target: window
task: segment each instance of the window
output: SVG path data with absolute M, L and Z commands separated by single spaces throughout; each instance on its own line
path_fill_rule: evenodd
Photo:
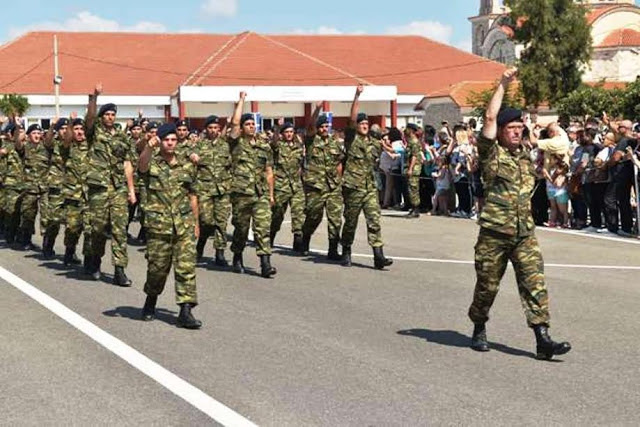
M 262 129 L 266 131 L 266 130 L 270 130 L 272 129 L 276 126 L 279 119 L 277 118 L 263 118 L 262 121 Z M 291 123 L 295 125 L 295 122 L 293 117 L 285 117 L 283 121 Z

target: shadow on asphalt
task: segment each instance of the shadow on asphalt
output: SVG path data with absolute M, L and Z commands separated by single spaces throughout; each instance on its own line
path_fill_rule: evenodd
M 470 348 L 471 337 L 453 330 L 439 330 L 417 329 L 399 330 L 397 334 L 405 336 L 410 336 L 423 339 L 429 342 L 454 347 L 461 347 Z M 490 348 L 496 351 L 515 356 L 534 358 L 536 356 L 531 352 L 511 347 L 500 343 L 490 342 Z
M 311 251 L 308 256 L 304 256 L 291 250 L 289 246 L 274 245 L 274 252 L 280 256 L 282 256 L 299 259 L 304 262 L 312 262 L 316 264 L 332 265 L 341 267 L 341 261 L 334 261 L 327 259 L 326 252 L 317 252 Z M 352 267 L 371 269 L 374 269 L 373 265 L 362 264 L 357 262 L 352 262 Z
M 141 307 L 121 306 L 114 309 L 102 312 L 105 316 L 127 318 L 132 320 L 141 321 L 142 309 Z M 176 325 L 177 312 L 171 310 L 160 308 L 156 308 L 156 320 L 172 325 Z

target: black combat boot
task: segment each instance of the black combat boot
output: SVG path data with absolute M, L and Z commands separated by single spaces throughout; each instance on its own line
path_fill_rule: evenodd
M 551 360 L 554 355 L 562 355 L 568 353 L 571 349 L 570 343 L 566 342 L 560 342 L 562 343 L 555 342 L 551 339 L 548 333 L 548 326 L 544 325 L 535 325 L 533 328 L 535 334 L 537 346 L 536 347 L 536 359 L 541 360 Z
M 208 236 L 205 234 L 201 232 L 201 234 L 198 239 L 196 247 L 197 261 L 201 261 L 203 258 L 204 250 L 207 242 Z
M 418 209 L 417 208 L 413 208 L 408 214 L 407 217 L 410 218 L 418 218 L 420 217 L 420 213 Z
M 261 276 L 264 278 L 268 278 L 277 273 L 277 271 L 275 268 L 271 266 L 270 259 L 270 255 L 260 255 L 261 272 Z
M 141 227 L 139 231 L 139 233 L 137 237 L 137 240 L 139 244 L 146 244 L 147 240 L 146 233 L 146 229 L 145 227 Z
M 19 228 L 16 233 L 15 240 L 13 247 L 16 250 L 20 251 L 24 251 L 28 250 L 29 242 L 31 239 L 27 232 L 23 229 Z
M 482 352 L 486 352 L 490 350 L 486 334 L 486 328 L 484 323 L 475 323 L 473 334 L 471 340 L 471 348 L 476 351 Z
M 42 251 L 43 255 L 46 260 L 50 260 L 54 258 L 55 256 L 55 252 L 53 248 L 55 242 L 53 238 L 49 235 L 45 234 L 43 238 L 43 246 Z
M 15 227 L 11 225 L 7 225 L 5 229 L 5 239 L 7 244 L 9 245 L 13 245 L 15 244 L 17 231 Z
M 158 297 L 156 296 L 147 295 L 143 309 L 142 308 L 141 320 L 146 321 L 151 321 L 155 319 L 155 309 Z
M 327 255 L 327 258 L 332 261 L 340 261 L 343 259 L 342 258 L 338 252 L 338 243 L 339 243 L 338 239 L 330 239 L 329 242 L 329 247 Z
M 215 257 L 214 264 L 219 267 L 228 267 L 228 262 L 225 257 L 225 250 L 223 249 L 216 249 L 215 253 Z
M 348 267 L 352 267 L 351 254 L 351 247 L 349 246 L 344 246 L 343 248 L 342 261 L 342 266 Z
M 303 238 L 301 234 L 297 233 L 294 236 L 292 248 L 294 252 L 299 253 L 301 253 L 303 248 Z
M 376 247 L 378 248 L 373 248 L 374 260 L 374 265 L 376 269 L 382 269 L 393 264 L 393 260 L 384 256 L 383 249 L 382 247 Z
M 243 260 L 242 253 L 234 253 L 232 264 L 232 269 L 234 273 L 243 274 L 245 271 L 243 263 Z
M 309 235 L 305 235 L 303 234 L 302 240 L 301 253 L 304 257 L 309 255 L 309 251 L 311 236 Z
M 270 242 L 270 247 L 273 248 L 275 240 L 276 233 L 274 232 L 270 232 L 270 238 L 269 236 Z
M 91 256 L 90 258 L 89 273 L 92 279 L 98 282 L 101 278 L 101 269 L 100 271 L 101 263 L 101 258 L 97 256 Z
M 76 255 L 75 250 L 76 252 L 76 247 L 74 246 L 70 246 L 65 248 L 65 253 L 63 262 L 65 267 L 68 267 L 72 265 L 78 265 L 81 263 L 77 256 Z
M 118 286 L 124 287 L 128 287 L 132 285 L 132 282 L 126 275 L 123 267 L 119 266 L 115 266 L 114 279 L 114 284 Z
M 194 318 L 191 312 L 192 304 L 188 303 L 180 304 L 180 312 L 177 321 L 176 326 L 180 328 L 193 329 L 198 329 L 202 326 L 202 322 Z

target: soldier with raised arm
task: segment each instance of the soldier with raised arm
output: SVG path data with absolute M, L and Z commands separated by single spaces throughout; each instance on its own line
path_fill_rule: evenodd
M 499 289 L 500 282 L 510 260 L 515 271 L 520 297 L 528 326 L 534 330 L 537 346 L 536 358 L 550 360 L 553 356 L 567 353 L 572 348 L 568 342 L 556 343 L 548 335 L 549 320 L 549 301 L 544 275 L 544 265 L 541 251 L 535 236 L 530 200 L 534 189 L 536 177 L 529 150 L 521 144 L 524 127 L 521 110 L 509 108 L 501 109 L 503 98 L 510 83 L 516 76 L 517 70 L 513 68 L 505 71 L 487 109 L 483 128 L 478 138 L 478 155 L 486 195 L 484 208 L 478 221 L 480 229 L 475 249 L 475 266 L 477 279 L 473 299 L 468 314 L 474 325 L 471 347 L 477 351 L 489 351 L 485 325 L 489 318 L 489 312 Z

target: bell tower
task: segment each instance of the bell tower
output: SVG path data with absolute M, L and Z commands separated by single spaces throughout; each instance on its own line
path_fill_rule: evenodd
M 486 56 L 487 53 L 482 50 L 487 36 L 493 24 L 497 18 L 508 11 L 503 5 L 501 0 L 480 0 L 479 15 L 468 19 L 472 22 L 472 52 L 477 55 L 482 56 Z

